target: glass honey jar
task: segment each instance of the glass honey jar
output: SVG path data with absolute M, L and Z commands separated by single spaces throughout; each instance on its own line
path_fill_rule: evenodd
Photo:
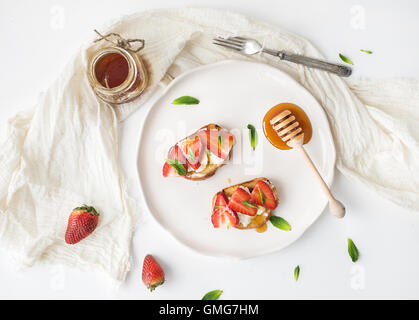
M 111 104 L 120 104 L 130 102 L 141 95 L 147 85 L 147 73 L 143 63 L 137 52 L 143 48 L 144 44 L 143 40 L 126 40 L 116 34 L 112 34 L 103 36 L 96 32 L 102 37 L 96 41 L 105 40 L 111 42 L 114 46 L 102 48 L 90 59 L 88 71 L 88 76 L 91 87 L 97 96 L 104 101 Z M 142 46 L 135 50 L 131 49 L 131 42 L 142 41 Z M 110 40 L 109 36 L 117 36 L 117 41 Z

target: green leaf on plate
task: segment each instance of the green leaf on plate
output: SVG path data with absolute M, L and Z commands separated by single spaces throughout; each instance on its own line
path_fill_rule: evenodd
M 256 129 L 253 125 L 249 124 L 247 127 L 249 130 L 250 139 L 251 147 L 252 147 L 254 151 L 256 147 L 258 142 L 258 138 Z
M 372 54 L 373 52 L 369 50 L 367 50 L 361 49 L 360 51 L 368 54 Z
M 352 239 L 348 238 L 348 252 L 351 258 L 354 263 L 358 260 L 359 256 L 359 252 L 357 248 Z
M 201 102 L 197 99 L 193 97 L 189 96 L 183 96 L 179 98 L 174 100 L 172 103 L 174 105 L 196 105 L 200 103 Z
M 216 290 L 206 293 L 202 299 L 203 300 L 218 300 L 221 295 L 222 295 L 223 291 L 221 290 Z
M 355 64 L 347 57 L 341 54 L 339 54 L 339 56 L 343 62 L 344 61 L 346 63 L 353 65 Z
M 186 168 L 177 160 L 167 159 L 166 162 L 172 167 L 173 167 L 180 176 L 185 176 L 187 172 L 186 173 Z
M 284 219 L 280 217 L 276 216 L 271 216 L 270 219 L 271 223 L 276 227 L 282 230 L 287 231 L 291 231 L 291 227 L 289 223 Z
M 300 268 L 298 265 L 294 270 L 294 277 L 295 281 L 298 281 L 300 273 Z
M 256 205 L 249 201 L 243 201 L 242 203 L 246 206 L 250 208 L 254 208 L 257 209 L 258 207 Z

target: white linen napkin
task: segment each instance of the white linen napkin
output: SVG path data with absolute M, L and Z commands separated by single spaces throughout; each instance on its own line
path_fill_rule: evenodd
M 212 9 L 170 9 L 145 12 L 125 17 L 109 27 L 102 29 L 102 33 L 115 32 L 127 38 L 145 38 L 146 46 L 141 55 L 149 67 L 150 85 L 141 98 L 136 101 L 113 108 L 99 101 L 90 89 L 86 74 L 88 57 L 106 43 L 89 44 L 78 53 L 52 87 L 42 96 L 35 107 L 19 114 L 9 121 L 8 135 L 0 150 L 0 246 L 9 248 L 22 263 L 29 266 L 39 262 L 62 263 L 85 269 L 103 271 L 118 282 L 124 280 L 130 264 L 130 244 L 135 218 L 141 212 L 135 212 L 125 191 L 118 161 L 118 124 L 148 99 L 166 74 L 174 77 L 193 67 L 226 59 L 255 60 L 272 65 L 289 74 L 315 96 L 328 114 L 337 150 L 337 167 L 347 177 L 358 180 L 399 205 L 419 211 L 419 180 L 415 174 L 419 169 L 419 129 L 415 124 L 419 117 L 419 82 L 399 79 L 390 81 L 354 80 L 349 84 L 339 77 L 320 71 L 285 62 L 267 55 L 248 57 L 213 46 L 211 40 L 214 35 L 245 35 L 259 40 L 267 46 L 317 58 L 324 58 L 308 41 L 283 29 L 233 13 Z M 98 229 L 90 236 L 75 246 L 65 245 L 64 237 L 68 216 L 71 209 L 84 203 L 95 206 L 101 213 Z

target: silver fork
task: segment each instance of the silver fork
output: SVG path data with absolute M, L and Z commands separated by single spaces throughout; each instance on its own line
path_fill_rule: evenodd
M 239 37 L 235 37 L 223 38 L 219 37 L 214 39 L 213 38 L 213 43 L 220 46 L 241 52 L 247 55 L 253 55 L 259 53 L 267 53 L 271 55 L 279 57 L 279 59 L 301 64 L 305 66 L 330 72 L 338 75 L 342 77 L 349 77 L 352 73 L 352 68 L 343 65 L 326 62 L 321 60 L 315 59 L 300 55 L 288 53 L 283 51 L 278 51 L 265 48 L 260 45 L 256 40 Z

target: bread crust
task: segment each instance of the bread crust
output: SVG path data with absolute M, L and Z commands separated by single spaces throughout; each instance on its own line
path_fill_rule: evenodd
M 276 202 L 278 205 L 279 200 L 277 188 L 266 178 L 262 177 L 260 178 L 256 178 L 252 180 L 228 187 L 220 191 L 224 193 L 229 199 L 239 187 L 246 187 L 252 192 L 257 182 L 262 180 L 268 182 L 271 187 L 273 193 L 275 197 Z M 267 216 L 262 215 L 258 215 L 252 218 L 249 225 L 245 226 L 240 222 L 238 226 L 234 227 L 241 230 L 254 229 L 259 228 L 266 224 L 269 220 L 272 214 L 272 210 L 267 210 L 268 214 Z M 212 200 L 212 208 L 214 208 L 216 197 L 219 192 L 218 192 L 214 196 Z

